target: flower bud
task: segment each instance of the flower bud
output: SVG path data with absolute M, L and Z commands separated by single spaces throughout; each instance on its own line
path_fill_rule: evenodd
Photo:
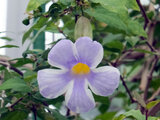
M 80 37 L 86 36 L 91 38 L 92 39 L 93 38 L 92 33 L 92 27 L 90 21 L 89 22 L 88 18 L 82 16 L 82 17 L 79 18 L 76 23 L 75 27 L 74 36 L 75 40 L 79 38 Z

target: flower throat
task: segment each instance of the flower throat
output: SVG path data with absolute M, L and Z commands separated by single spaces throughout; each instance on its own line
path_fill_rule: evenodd
M 90 69 L 88 65 L 81 63 L 79 63 L 75 65 L 72 67 L 72 73 L 75 74 L 81 75 L 86 74 L 88 74 L 90 71 Z

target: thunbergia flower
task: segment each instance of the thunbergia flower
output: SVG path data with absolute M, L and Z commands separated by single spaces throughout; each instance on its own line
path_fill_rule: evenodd
M 74 43 L 73 43 L 69 40 L 62 40 L 57 43 L 50 51 L 48 55 L 48 61 L 50 65 L 60 68 L 61 69 L 45 69 L 38 71 L 38 82 L 41 95 L 49 99 L 57 98 L 59 96 L 65 93 L 65 99 L 66 105 L 71 111 L 79 113 L 86 112 L 94 108 L 95 104 L 95 102 L 92 94 L 91 89 L 96 95 L 105 96 L 111 95 L 118 86 L 119 82 L 120 74 L 118 69 L 114 67 L 109 66 L 105 66 L 97 68 L 96 69 L 97 66 L 101 61 L 103 57 L 103 48 L 101 44 L 95 41 L 93 41 L 88 37 L 81 37 Z

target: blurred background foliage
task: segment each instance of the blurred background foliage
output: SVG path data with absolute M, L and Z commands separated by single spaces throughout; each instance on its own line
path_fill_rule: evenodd
M 51 0 L 30 0 L 26 10 L 28 17 L 22 21 L 25 26 L 31 24 L 31 27 L 25 32 L 22 40 L 22 44 L 26 42 L 27 39 L 30 39 L 30 44 L 24 53 L 22 58 L 10 59 L 3 57 L 0 58 L 0 78 L 1 82 L 0 89 L 0 101 L 1 99 L 0 116 L 0 120 L 148 120 L 157 120 L 160 115 L 160 63 L 159 59 L 160 53 L 160 14 L 159 16 L 160 8 L 160 0 L 151 0 L 148 6 L 143 6 L 139 0 L 63 0 L 53 1 L 53 4 L 50 6 L 48 11 L 44 11 L 44 6 Z M 119 68 L 121 75 L 121 81 L 119 86 L 112 96 L 104 97 L 94 95 L 96 102 L 96 108 L 88 113 L 80 114 L 73 113 L 65 107 L 63 96 L 50 100 L 42 97 L 39 92 L 36 78 L 38 70 L 46 68 L 52 68 L 47 61 L 47 56 L 50 49 L 45 50 L 43 33 L 47 31 L 54 33 L 62 33 L 66 39 L 69 39 L 75 41 L 74 37 L 75 25 L 79 17 L 84 16 L 89 19 L 93 30 L 93 40 L 96 40 L 102 44 L 104 48 L 104 57 L 102 63 L 99 65 L 111 65 Z M 7 45 L 3 46 L 0 46 L 0 48 L 6 48 L 19 47 L 14 45 Z M 11 41 L 12 39 L 7 37 L 3 37 L 4 40 Z M 33 43 L 34 45 L 34 49 L 29 49 Z M 58 41 L 55 41 L 49 44 L 53 45 Z M 64 26 L 59 26 L 61 21 Z

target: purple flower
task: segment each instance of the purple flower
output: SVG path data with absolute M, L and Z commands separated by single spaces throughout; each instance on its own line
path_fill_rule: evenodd
M 97 68 L 96 69 L 97 66 L 101 61 L 103 57 L 103 48 L 101 44 L 95 41 L 93 41 L 88 37 L 81 37 L 74 43 L 73 43 L 69 40 L 62 40 L 57 43 L 51 50 L 48 55 L 48 61 L 50 65 L 60 68 L 61 69 L 46 69 L 38 71 L 38 82 L 41 95 L 45 97 L 46 98 L 52 99 L 57 97 L 65 93 L 65 101 L 68 108 L 73 111 L 79 113 L 88 111 L 95 107 L 95 102 L 92 94 L 90 90 L 91 89 L 96 95 L 105 96 L 111 95 L 118 86 L 119 82 L 120 74 L 118 69 L 110 66 L 105 66 Z

